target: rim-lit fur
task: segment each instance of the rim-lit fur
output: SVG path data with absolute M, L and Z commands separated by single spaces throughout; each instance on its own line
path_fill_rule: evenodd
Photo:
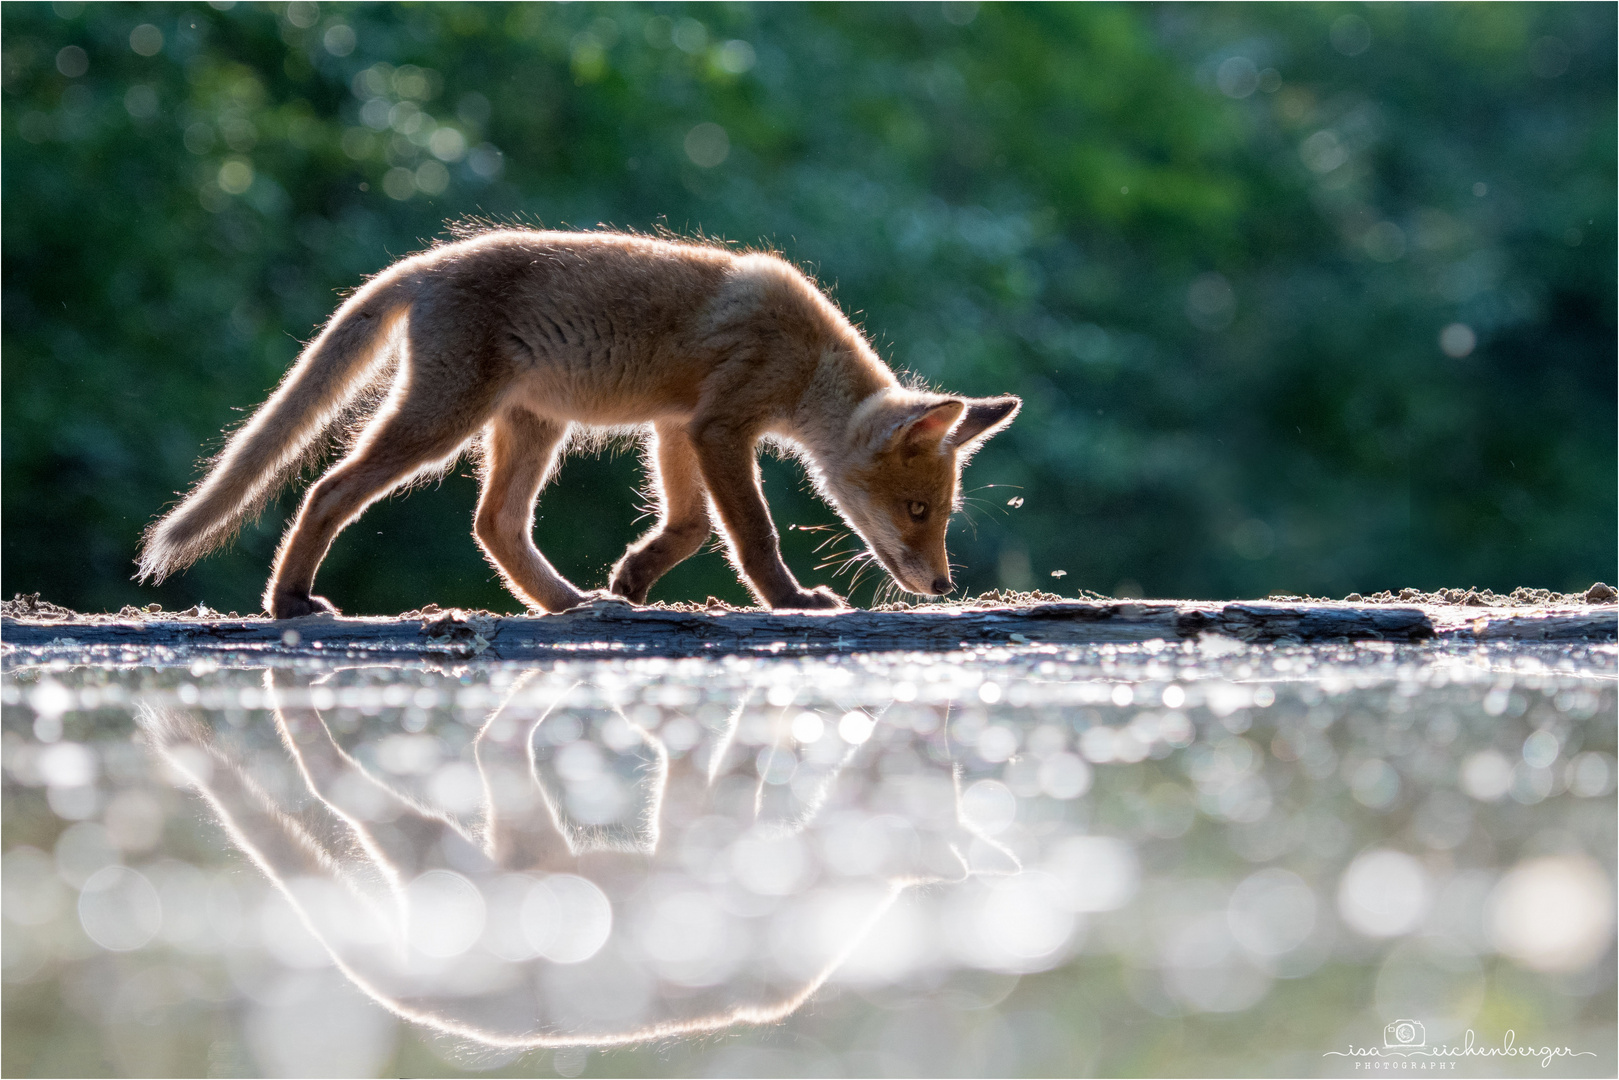
M 785 565 L 759 482 L 755 451 L 761 438 L 783 443 L 803 458 L 819 489 L 862 537 L 903 589 L 935 595 L 951 588 L 944 536 L 961 465 L 978 442 L 1016 415 L 1017 398 L 972 400 L 905 389 L 841 312 L 801 273 L 777 256 L 624 234 L 496 230 L 409 257 L 376 277 L 342 306 L 271 397 L 230 440 L 205 479 L 146 535 L 138 576 L 159 581 L 226 541 L 318 446 L 366 388 L 391 369 L 392 382 L 347 454 L 314 485 L 282 543 L 263 602 L 278 619 L 335 609 L 312 591 L 315 572 L 334 536 L 374 500 L 448 464 L 480 439 L 482 489 L 474 535 L 513 593 L 531 607 L 560 611 L 587 599 L 536 550 L 531 537 L 535 501 L 572 438 L 619 429 L 645 433 L 659 520 L 613 567 L 611 591 L 640 603 L 656 579 L 697 550 L 717 527 L 743 579 L 761 601 L 775 608 L 828 608 L 842 603 L 829 589 L 804 590 Z

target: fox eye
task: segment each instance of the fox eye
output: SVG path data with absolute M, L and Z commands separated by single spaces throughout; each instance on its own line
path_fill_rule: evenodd
M 920 521 L 926 518 L 928 510 L 928 506 L 925 502 L 917 501 L 911 501 L 908 505 L 908 509 L 911 517 L 915 520 Z

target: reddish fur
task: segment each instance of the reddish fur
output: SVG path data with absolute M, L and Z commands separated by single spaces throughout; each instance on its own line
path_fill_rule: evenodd
M 762 601 L 774 608 L 834 608 L 842 602 L 827 589 L 803 590 L 784 563 L 758 480 L 755 448 L 762 437 L 783 440 L 801 454 L 822 493 L 856 529 L 904 589 L 939 593 L 951 586 L 943 539 L 961 462 L 975 443 L 1012 419 L 1017 398 L 967 400 L 905 389 L 840 311 L 796 269 L 774 256 L 627 235 L 501 230 L 442 246 L 404 260 L 375 278 L 343 305 L 272 397 L 230 441 L 210 475 L 147 534 L 140 575 L 160 580 L 219 545 L 252 513 L 362 389 L 397 340 L 394 384 L 348 454 L 313 486 L 278 552 L 264 606 L 277 619 L 335 609 L 311 592 L 316 570 L 336 534 L 371 502 L 428 471 L 445 466 L 481 435 L 484 453 L 475 535 L 513 593 L 533 607 L 558 612 L 587 598 L 549 565 L 530 539 L 535 500 L 576 429 L 650 428 L 660 523 L 629 549 L 613 570 L 611 590 L 640 603 L 653 583 L 719 528 L 743 578 Z

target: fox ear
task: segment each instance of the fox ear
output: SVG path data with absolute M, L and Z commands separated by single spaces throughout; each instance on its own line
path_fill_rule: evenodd
M 986 437 L 1010 422 L 1021 407 L 1021 400 L 1013 395 L 995 398 L 971 400 L 967 405 L 964 416 L 949 436 L 949 445 L 959 448 Z
M 934 450 L 938 448 L 966 409 L 964 400 L 952 398 L 917 407 L 916 411 L 905 419 L 896 430 L 891 442 L 892 447 L 911 453 Z

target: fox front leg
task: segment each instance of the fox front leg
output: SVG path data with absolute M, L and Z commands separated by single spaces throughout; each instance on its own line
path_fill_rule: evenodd
M 659 523 L 645 536 L 631 546 L 615 567 L 610 578 L 610 590 L 636 604 L 643 604 L 652 585 L 670 569 L 696 552 L 712 532 L 696 450 L 682 426 L 661 423 L 656 426 L 653 446 L 649 455 L 654 490 L 659 502 Z
M 822 610 L 846 607 L 845 601 L 824 586 L 805 591 L 788 569 L 780 553 L 779 538 L 763 494 L 756 457 L 757 437 L 714 422 L 695 429 L 692 439 L 702 477 L 717 513 L 733 560 L 749 588 L 772 609 Z

